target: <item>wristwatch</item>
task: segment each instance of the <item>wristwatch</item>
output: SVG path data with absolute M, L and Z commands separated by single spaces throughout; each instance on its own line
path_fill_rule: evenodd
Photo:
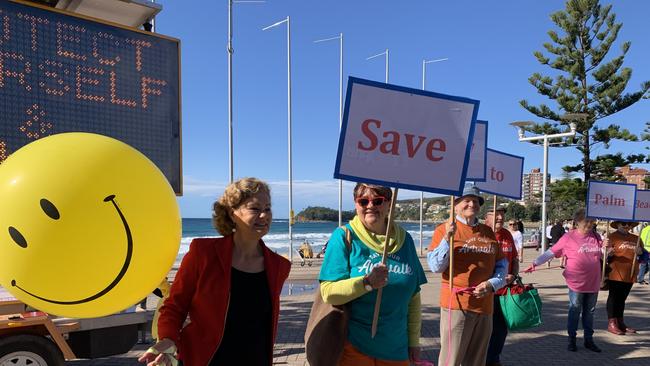
M 368 291 L 368 292 L 373 290 L 373 288 L 370 283 L 368 279 L 368 277 L 367 275 L 363 277 L 363 284 L 366 291 Z

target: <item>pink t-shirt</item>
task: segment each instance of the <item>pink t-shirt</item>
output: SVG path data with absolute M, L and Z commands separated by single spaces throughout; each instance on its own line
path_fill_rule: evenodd
M 569 288 L 575 292 L 590 293 L 597 293 L 600 289 L 601 263 L 602 256 L 601 247 L 601 240 L 599 234 L 589 233 L 585 235 L 576 230 L 573 230 L 562 236 L 558 242 L 550 248 L 557 259 L 558 257 L 567 256 L 566 266 L 563 275 Z

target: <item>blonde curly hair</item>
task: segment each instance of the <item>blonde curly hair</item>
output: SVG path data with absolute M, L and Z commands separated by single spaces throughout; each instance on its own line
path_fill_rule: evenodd
M 220 234 L 227 236 L 233 233 L 235 225 L 230 215 L 230 210 L 239 207 L 245 201 L 260 192 L 264 192 L 270 196 L 270 188 L 266 183 L 256 178 L 248 177 L 236 181 L 228 185 L 225 190 L 223 195 L 213 204 L 213 210 L 212 221 L 214 226 Z

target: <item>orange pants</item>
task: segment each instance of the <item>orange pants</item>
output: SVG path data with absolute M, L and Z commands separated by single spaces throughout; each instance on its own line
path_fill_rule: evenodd
M 346 341 L 341 359 L 339 362 L 338 366 L 409 366 L 410 364 L 409 360 L 400 361 L 396 361 L 380 360 L 364 354 L 357 350 L 351 343 Z

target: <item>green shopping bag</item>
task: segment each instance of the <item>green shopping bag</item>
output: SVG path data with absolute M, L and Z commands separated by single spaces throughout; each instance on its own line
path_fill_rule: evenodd
M 518 294 L 512 294 L 511 288 L 507 288 L 507 293 L 499 297 L 501 308 L 509 330 L 522 330 L 532 328 L 542 324 L 541 314 L 542 304 L 537 289 L 531 288 L 528 289 L 524 288 L 523 292 Z

